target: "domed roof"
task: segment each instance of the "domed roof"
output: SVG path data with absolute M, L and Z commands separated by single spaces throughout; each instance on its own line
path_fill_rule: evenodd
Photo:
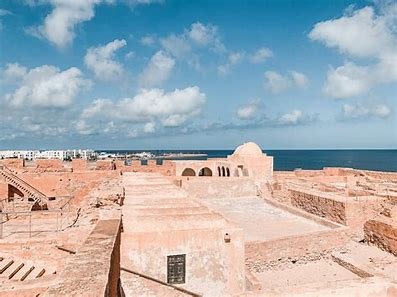
M 249 157 L 256 156 L 261 156 L 263 155 L 262 150 L 256 143 L 252 142 L 248 142 L 241 145 L 236 148 L 233 154 L 235 156 L 251 156 Z

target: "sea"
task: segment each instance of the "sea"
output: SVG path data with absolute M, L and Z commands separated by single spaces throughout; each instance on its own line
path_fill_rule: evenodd
M 289 171 L 297 169 L 321 169 L 325 167 L 342 167 L 380 171 L 390 171 L 397 172 L 397 149 L 374 149 L 368 150 L 361 150 L 263 150 L 268 155 L 274 157 L 274 169 L 281 171 Z M 190 160 L 194 159 L 203 160 L 209 158 L 223 158 L 233 153 L 233 150 L 149 150 L 145 152 L 150 152 L 156 155 L 161 155 L 167 153 L 198 154 L 207 154 L 205 156 L 173 158 L 179 160 Z M 113 153 L 119 153 L 124 154 L 142 152 L 142 150 L 120 150 L 106 151 L 104 152 Z

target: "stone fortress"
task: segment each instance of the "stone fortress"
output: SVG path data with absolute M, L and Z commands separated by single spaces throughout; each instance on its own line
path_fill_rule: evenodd
M 264 154 L 259 146 L 253 143 L 245 143 L 237 148 L 234 153 L 226 158 L 200 161 L 164 161 L 160 164 L 150 159 L 146 165 L 137 160 L 127 165 L 124 161 L 102 160 L 94 162 L 78 159 L 68 162 L 57 160 L 38 160 L 29 163 L 19 159 L 0 159 L 0 296 L 397 296 L 397 173 L 380 172 L 340 168 L 325 168 L 321 170 L 300 170 L 281 172 L 273 171 L 273 158 Z

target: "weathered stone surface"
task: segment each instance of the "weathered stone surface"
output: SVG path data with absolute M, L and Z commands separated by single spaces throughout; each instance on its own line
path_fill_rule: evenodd
M 397 256 L 397 225 L 390 220 L 379 221 L 375 220 L 370 220 L 365 223 L 364 228 L 365 239 L 369 244 L 375 245 L 381 249 L 389 252 Z

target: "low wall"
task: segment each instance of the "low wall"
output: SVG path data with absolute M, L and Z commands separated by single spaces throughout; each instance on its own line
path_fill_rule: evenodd
M 385 221 L 385 222 L 373 220 L 368 220 L 364 225 L 364 231 L 365 239 L 369 244 L 377 246 L 381 249 L 391 253 L 397 256 L 397 228 L 396 224 L 391 222 Z
M 181 187 L 186 190 L 191 194 L 199 198 L 214 198 L 235 197 L 252 196 L 257 194 L 255 186 L 255 182 L 251 178 L 233 177 L 207 177 L 202 176 L 198 177 L 185 177 L 181 178 Z
M 323 217 L 335 222 L 346 225 L 347 224 L 346 213 L 346 204 L 343 202 L 330 199 L 326 197 L 322 197 L 313 193 L 304 192 L 293 189 L 288 189 L 291 196 L 291 204 L 296 207 L 304 210 L 310 213 L 318 216 Z
M 120 233 L 121 219 L 120 219 L 102 220 L 98 221 L 95 227 L 82 246 L 66 265 L 64 270 L 60 274 L 58 283 L 50 288 L 43 296 L 110 296 L 108 297 L 118 296 L 118 287 L 120 275 Z
M 17 168 L 19 169 L 24 167 L 25 165 L 25 160 L 23 159 L 12 158 L 8 159 L 1 159 L 0 162 L 1 165 L 4 165 L 11 168 Z
M 379 206 L 385 198 L 376 196 L 367 196 L 347 197 L 339 196 L 335 194 L 319 192 L 319 191 L 308 189 L 300 189 L 294 188 L 288 190 L 290 198 L 290 202 L 292 206 L 302 209 L 312 214 L 325 218 L 343 225 L 347 225 L 356 230 L 361 230 L 365 222 L 370 219 L 376 217 L 379 212 Z
M 268 263 L 275 261 L 281 262 L 286 259 L 291 258 L 289 259 L 304 257 L 313 257 L 321 255 L 328 252 L 333 249 L 344 245 L 349 240 L 349 236 L 346 227 L 342 227 L 337 230 L 321 231 L 310 233 L 303 235 L 292 236 L 279 239 L 262 242 L 252 242 L 246 243 L 245 248 L 246 265 L 249 270 L 259 270 Z

